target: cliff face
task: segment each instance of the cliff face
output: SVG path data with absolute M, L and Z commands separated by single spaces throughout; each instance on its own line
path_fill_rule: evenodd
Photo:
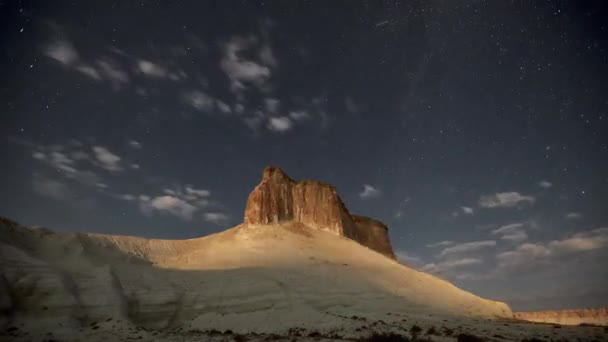
M 599 308 L 597 309 L 586 309 L 564 310 L 549 311 L 527 312 L 515 312 L 514 314 L 516 318 L 524 320 L 536 322 L 553 323 L 568 325 L 578 325 L 583 323 L 601 325 L 608 325 L 608 308 Z
M 389 239 L 387 226 L 383 223 L 377 220 L 363 216 L 355 215 L 351 215 L 355 223 L 356 231 L 356 240 L 360 243 L 393 259 L 396 259 Z
M 326 231 L 336 235 L 348 237 L 367 247 L 394 259 L 394 254 L 388 236 L 387 227 L 379 221 L 361 216 L 351 216 L 333 186 L 317 181 L 295 181 L 290 178 L 279 168 L 269 167 L 264 170 L 262 180 L 250 194 L 246 205 L 244 223 L 252 225 L 262 225 L 286 222 L 299 222 L 311 228 Z

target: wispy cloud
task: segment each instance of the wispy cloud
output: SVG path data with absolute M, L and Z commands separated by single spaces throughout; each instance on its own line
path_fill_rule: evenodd
M 346 96 L 344 100 L 344 105 L 348 112 L 353 113 L 358 113 L 360 109 L 359 108 L 359 107 L 355 102 L 353 98 L 349 96 Z
M 449 256 L 458 255 L 480 250 L 481 249 L 488 248 L 496 246 L 496 240 L 485 240 L 483 241 L 476 241 L 458 244 L 444 249 L 439 253 L 438 257 L 443 258 Z
M 550 182 L 545 180 L 542 181 L 537 184 L 541 187 L 546 189 L 551 187 L 554 185 Z
M 513 272 L 519 272 L 531 269 L 539 265 L 545 265 L 557 262 L 562 258 L 569 257 L 605 249 L 608 245 L 608 228 L 600 228 L 589 231 L 578 233 L 566 238 L 559 240 L 553 240 L 547 243 L 525 243 L 512 250 L 499 253 L 496 258 L 500 270 Z
M 128 141 L 128 145 L 133 148 L 136 149 L 142 149 L 143 147 L 141 143 L 135 140 L 132 139 Z
M 462 210 L 464 214 L 471 215 L 475 214 L 474 213 L 474 209 L 470 207 L 462 206 L 461 209 Z
M 98 145 L 88 146 L 81 142 L 77 141 L 72 141 L 64 144 L 59 144 L 44 146 L 38 144 L 31 147 L 35 150 L 31 153 L 33 158 L 47 165 L 51 168 L 59 172 L 59 174 L 65 178 L 88 186 L 92 186 L 99 189 L 104 189 L 109 188 L 99 170 L 105 170 L 114 173 L 125 171 L 127 168 L 134 169 L 139 169 L 139 164 L 128 162 L 116 154 L 110 151 L 109 147 Z
M 431 273 L 436 274 L 443 274 L 454 270 L 455 269 L 459 269 L 470 266 L 482 264 L 483 260 L 476 258 L 463 258 L 459 259 L 452 259 L 443 261 L 436 263 L 429 263 L 425 265 L 421 268 L 422 271 Z
M 575 212 L 570 212 L 565 215 L 565 218 L 570 219 L 578 219 L 582 217 L 582 214 Z
M 218 212 L 208 212 L 204 214 L 204 220 L 211 223 L 218 224 L 222 224 L 226 222 L 229 218 L 226 214 Z
M 69 41 L 65 39 L 59 38 L 54 41 L 46 47 L 44 51 L 45 55 L 54 60 L 66 66 L 71 66 L 77 63 L 79 59 L 79 55 L 76 49 L 73 44 Z
M 160 65 L 144 59 L 142 59 L 137 62 L 137 67 L 138 71 L 147 76 L 151 77 L 160 78 L 164 78 L 168 76 L 168 73 L 166 69 Z
M 166 213 L 174 215 L 185 220 L 192 220 L 193 214 L 197 211 L 197 207 L 177 197 L 166 195 L 165 195 L 152 198 L 148 200 L 142 200 L 141 205 L 142 211 L 147 212 L 157 211 L 162 213 Z
M 115 154 L 110 152 L 108 148 L 101 146 L 94 146 L 92 149 L 95 158 L 98 164 L 104 169 L 115 172 L 118 171 L 122 171 L 123 167 L 121 162 L 122 158 Z
M 421 258 L 417 256 L 412 255 L 407 252 L 403 250 L 398 250 L 394 252 L 397 259 L 397 260 L 404 264 L 417 267 L 423 262 Z
M 214 108 L 215 102 L 215 98 L 208 94 L 202 91 L 198 90 L 192 90 L 182 94 L 182 101 L 186 104 L 197 110 L 207 112 L 211 112 Z
M 124 194 L 117 197 L 121 199 L 130 202 L 136 202 L 143 213 L 147 215 L 158 214 L 170 215 L 186 221 L 203 221 L 218 224 L 222 224 L 229 220 L 229 217 L 225 214 L 216 210 L 210 211 L 215 205 L 216 201 L 212 201 L 210 190 L 196 188 L 191 185 L 182 186 L 168 187 L 162 189 L 162 193 L 150 196 L 150 195 L 143 194 L 136 196 L 129 194 Z
M 39 195 L 50 198 L 56 200 L 63 200 L 74 197 L 74 196 L 69 188 L 65 183 L 43 176 L 39 175 L 35 175 L 32 182 L 32 187 L 33 191 Z
M 359 193 L 359 197 L 362 199 L 371 199 L 379 197 L 381 195 L 381 191 L 375 187 L 371 185 L 367 184 L 364 184 L 364 186 L 363 190 Z
M 523 195 L 518 192 L 504 192 L 502 193 L 498 193 L 491 195 L 482 196 L 479 201 L 479 206 L 486 208 L 509 207 L 513 207 L 522 204 L 527 203 L 531 204 L 535 202 L 536 199 L 532 196 Z
M 449 246 L 447 245 L 451 245 L 455 242 L 447 240 L 446 240 L 442 241 L 436 242 L 435 243 L 427 244 L 426 247 L 431 248 Z
M 223 56 L 220 62 L 221 67 L 231 82 L 231 87 L 234 92 L 239 92 L 245 89 L 247 85 L 253 85 L 259 88 L 262 88 L 271 75 L 271 71 L 269 67 L 263 65 L 259 62 L 243 57 L 243 52 L 256 47 L 257 39 L 252 36 L 246 38 L 235 36 L 227 42 L 223 44 Z M 269 53 L 265 53 L 264 56 L 268 57 Z M 270 47 L 265 46 L 264 48 L 270 49 Z
M 282 116 L 282 117 L 270 117 L 267 123 L 267 128 L 272 131 L 281 133 L 290 130 L 293 126 L 293 124 L 289 117 Z

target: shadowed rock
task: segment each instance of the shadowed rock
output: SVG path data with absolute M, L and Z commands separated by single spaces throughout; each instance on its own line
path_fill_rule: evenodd
M 296 181 L 288 177 L 281 169 L 273 167 L 267 167 L 264 171 L 262 180 L 250 194 L 246 205 L 244 223 L 251 225 L 263 225 L 287 222 L 299 222 L 311 228 L 325 231 L 352 239 L 369 248 L 391 258 L 395 259 L 388 235 L 387 227 L 382 222 L 362 216 L 351 215 L 337 193 L 335 187 L 319 181 Z

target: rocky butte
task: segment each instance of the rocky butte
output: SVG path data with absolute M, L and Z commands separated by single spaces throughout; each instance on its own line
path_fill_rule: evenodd
M 309 180 L 297 181 L 290 178 L 280 168 L 268 167 L 264 170 L 262 180 L 249 195 L 246 206 L 244 218 L 244 223 L 248 225 L 265 225 L 294 222 L 303 224 L 311 228 L 324 231 L 351 239 L 366 247 L 393 259 L 395 256 L 389 239 L 387 226 L 379 221 L 368 217 L 350 214 L 333 186 L 322 182 Z

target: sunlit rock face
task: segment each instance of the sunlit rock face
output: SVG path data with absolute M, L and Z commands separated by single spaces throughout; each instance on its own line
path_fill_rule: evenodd
M 287 176 L 281 169 L 273 167 L 267 167 L 264 171 L 262 180 L 250 194 L 246 205 L 244 223 L 251 225 L 260 225 L 275 224 L 285 222 L 299 222 L 311 228 L 326 231 L 336 235 L 348 237 L 367 247 L 394 259 L 394 254 L 388 236 L 387 228 L 382 222 L 361 216 L 352 216 L 348 211 L 333 186 L 319 181 L 295 181 Z
M 555 323 L 567 325 L 592 324 L 601 325 L 608 325 L 608 308 L 598 308 L 594 309 L 583 309 L 561 310 L 548 311 L 528 312 L 518 312 L 514 313 L 516 318 L 529 321 L 547 323 Z

